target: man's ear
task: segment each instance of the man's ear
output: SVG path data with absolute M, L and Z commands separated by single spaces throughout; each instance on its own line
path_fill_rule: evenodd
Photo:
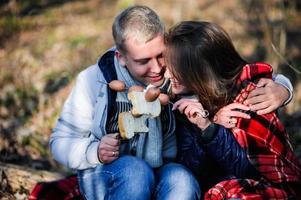
M 126 65 L 126 59 L 124 55 L 120 52 L 117 50 L 115 51 L 115 55 L 121 65 L 121 66 L 125 67 Z

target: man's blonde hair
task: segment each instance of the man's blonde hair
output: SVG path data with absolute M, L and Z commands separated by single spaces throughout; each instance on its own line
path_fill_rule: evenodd
M 133 6 L 129 7 L 120 13 L 115 19 L 112 28 L 113 35 L 115 43 L 117 49 L 123 53 L 126 53 L 126 48 L 124 44 L 129 37 L 133 37 L 137 42 L 141 43 L 149 41 L 159 35 L 164 35 L 164 25 L 157 14 L 153 10 L 148 7 L 144 6 L 140 6 L 136 5 L 138 6 Z

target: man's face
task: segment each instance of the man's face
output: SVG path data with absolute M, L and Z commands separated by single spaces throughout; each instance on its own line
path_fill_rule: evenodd
M 166 78 L 170 79 L 171 85 L 171 90 L 173 94 L 179 95 L 183 94 L 182 95 L 192 92 L 190 90 L 175 78 L 172 74 L 168 69 L 167 67 L 165 74 L 165 78 Z
M 165 65 L 164 67 L 162 54 L 164 50 L 164 42 L 163 37 L 164 36 L 160 35 L 145 43 L 138 43 L 134 38 L 130 38 L 125 42 L 126 50 L 126 54 L 124 55 L 118 53 L 117 56 L 122 65 L 125 65 L 132 76 L 137 80 L 142 83 L 146 85 L 151 84 L 155 86 L 159 86 L 163 83 L 164 79 Z

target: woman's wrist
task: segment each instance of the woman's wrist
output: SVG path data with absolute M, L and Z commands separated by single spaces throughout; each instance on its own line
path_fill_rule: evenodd
M 213 123 L 208 119 L 205 123 L 197 123 L 197 126 L 203 131 Z

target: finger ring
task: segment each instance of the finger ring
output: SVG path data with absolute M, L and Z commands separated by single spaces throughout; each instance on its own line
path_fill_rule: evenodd
M 203 118 L 207 118 L 209 115 L 209 114 L 208 110 L 202 110 L 196 114 L 200 116 Z
M 231 124 L 235 124 L 235 122 L 234 122 L 232 117 L 230 117 L 228 123 Z
M 116 156 L 116 152 L 114 151 L 112 151 L 112 156 L 115 157 Z

